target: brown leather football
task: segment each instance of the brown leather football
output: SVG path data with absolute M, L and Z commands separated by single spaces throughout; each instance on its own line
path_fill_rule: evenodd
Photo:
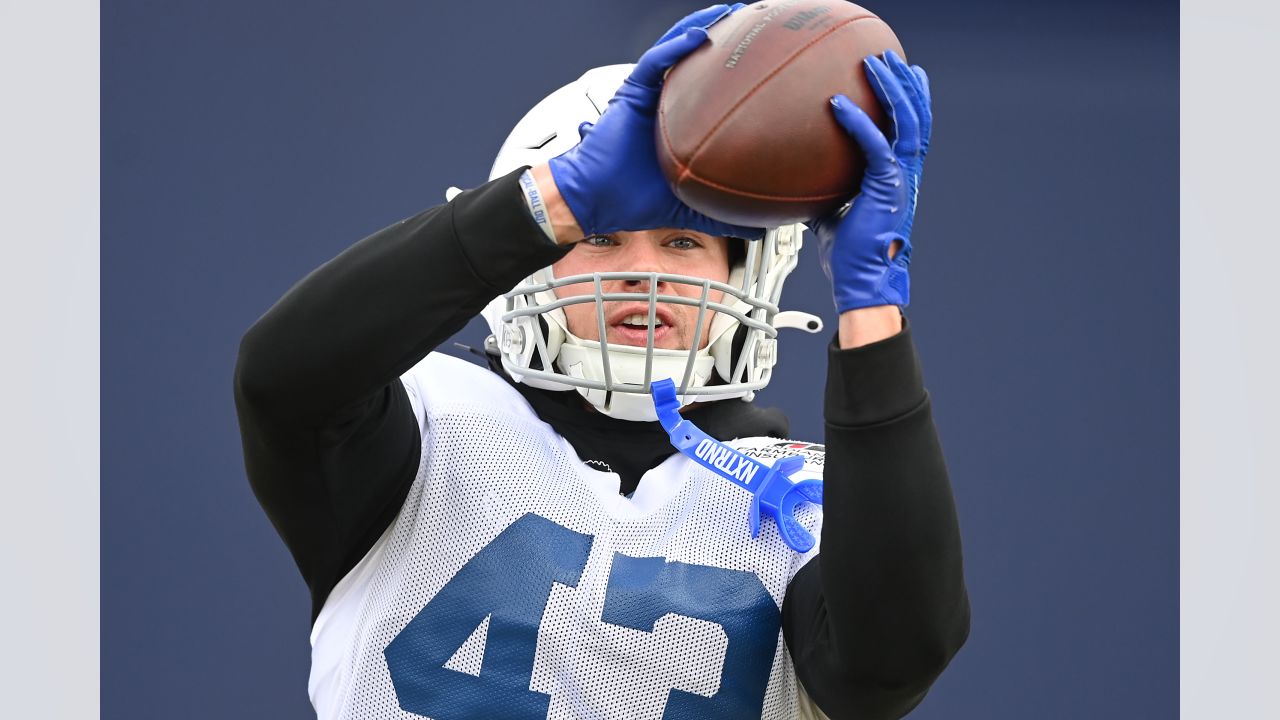
M 708 41 L 671 69 L 664 83 L 658 111 L 656 145 L 662 169 L 678 197 L 693 209 L 725 222 L 754 227 L 770 227 L 813 219 L 835 210 L 857 192 L 864 166 L 860 149 L 836 121 L 828 99 L 843 92 L 885 130 L 887 121 L 866 77 L 861 59 L 891 49 L 905 58 L 900 43 L 889 26 L 867 9 L 841 0 L 766 0 L 745 7 L 710 27 Z

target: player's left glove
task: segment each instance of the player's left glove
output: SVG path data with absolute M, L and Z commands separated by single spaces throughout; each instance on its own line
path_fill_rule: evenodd
M 909 266 L 912 249 L 910 238 L 923 164 L 929 145 L 932 122 L 929 83 L 923 68 L 908 65 L 892 51 L 887 51 L 883 60 L 875 56 L 864 59 L 865 70 L 879 101 L 893 121 L 892 137 L 887 139 L 866 113 L 842 94 L 831 99 L 836 119 L 861 147 L 867 162 L 860 192 L 845 211 L 808 223 L 818 240 L 822 267 L 832 282 L 835 303 L 840 313 L 859 308 L 886 305 L 906 306 L 909 302 Z M 898 253 L 890 258 L 891 247 L 900 242 Z
M 691 229 L 714 235 L 754 238 L 762 236 L 762 229 L 746 228 L 718 222 L 689 208 L 674 195 L 659 166 L 655 144 L 655 119 L 664 73 L 707 39 L 707 27 L 743 6 L 715 5 L 683 18 L 640 58 L 634 69 L 616 93 L 597 123 L 586 130 L 580 143 L 548 163 L 560 193 L 586 236 L 624 230 L 635 231 L 663 227 Z

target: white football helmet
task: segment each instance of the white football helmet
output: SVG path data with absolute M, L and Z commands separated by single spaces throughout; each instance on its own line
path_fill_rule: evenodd
M 578 391 L 602 413 L 622 419 L 642 421 L 657 420 L 649 388 L 655 379 L 674 378 L 681 403 L 739 398 L 749 401 L 768 384 L 777 356 L 777 328 L 791 327 L 819 333 L 823 322 L 816 316 L 799 312 L 779 312 L 778 303 L 784 282 L 796 265 L 805 226 L 796 224 L 769 229 L 762 240 L 748 241 L 746 253 L 731 270 L 728 284 L 695 277 L 644 272 L 605 272 L 556 279 L 550 267 L 542 269 L 490 303 L 483 313 L 493 334 L 486 340 L 486 351 L 500 355 L 503 368 L 515 381 L 545 389 Z M 537 165 L 565 152 L 580 141 L 579 125 L 597 120 L 634 66 L 625 64 L 595 68 L 540 101 L 516 125 L 500 149 L 490 173 L 491 180 L 522 167 Z M 697 332 L 690 350 L 673 350 L 653 347 L 657 305 L 666 303 L 698 306 Z M 645 302 L 649 304 L 647 346 L 611 344 L 606 339 L 605 302 Z M 595 303 L 602 341 L 584 340 L 569 331 L 563 307 L 575 303 Z M 603 283 L 615 280 L 643 280 L 643 292 L 603 292 Z M 694 297 L 656 294 L 660 282 L 689 284 L 697 289 Z M 575 283 L 587 283 L 595 292 L 559 298 L 556 289 Z M 700 341 L 706 313 L 714 313 L 706 343 Z M 724 293 L 722 302 L 709 301 L 712 290 Z

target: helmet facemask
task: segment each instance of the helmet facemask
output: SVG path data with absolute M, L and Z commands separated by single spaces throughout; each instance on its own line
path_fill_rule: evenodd
M 558 278 L 546 267 L 494 301 L 490 321 L 504 369 L 516 380 L 532 386 L 560 390 L 575 389 L 604 414 L 631 420 L 656 420 L 649 392 L 654 379 L 673 378 L 682 404 L 732 398 L 753 399 L 755 392 L 767 385 L 775 362 L 779 299 L 783 282 L 795 267 L 800 235 L 795 225 L 768 231 L 762 240 L 746 241 L 745 255 L 731 269 L 727 283 L 685 275 L 651 272 L 601 272 Z M 654 347 L 659 307 L 676 305 L 696 308 L 695 332 L 687 350 Z M 645 344 L 641 346 L 608 341 L 607 313 L 619 303 L 634 303 L 648 309 Z M 593 304 L 601 341 L 577 337 L 569 329 L 564 308 L 580 304 Z M 617 281 L 640 282 L 641 292 L 620 292 L 608 288 Z M 658 294 L 663 286 L 681 285 L 688 293 Z M 810 326 L 821 327 L 819 322 L 806 316 Z M 566 288 L 575 288 L 580 294 L 565 293 Z

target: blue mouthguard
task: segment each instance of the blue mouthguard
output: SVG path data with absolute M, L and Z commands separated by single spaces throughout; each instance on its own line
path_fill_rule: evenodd
M 817 479 L 794 482 L 790 476 L 803 467 L 803 456 L 793 456 L 777 460 L 771 468 L 714 439 L 691 422 L 681 418 L 674 380 L 664 379 L 652 382 L 651 390 L 659 421 L 677 450 L 718 475 L 751 492 L 753 496 L 749 519 L 752 538 L 758 537 L 762 511 L 773 518 L 781 536 L 788 546 L 797 552 L 808 552 L 816 541 L 795 517 L 796 506 L 805 501 L 822 505 L 822 481 Z

